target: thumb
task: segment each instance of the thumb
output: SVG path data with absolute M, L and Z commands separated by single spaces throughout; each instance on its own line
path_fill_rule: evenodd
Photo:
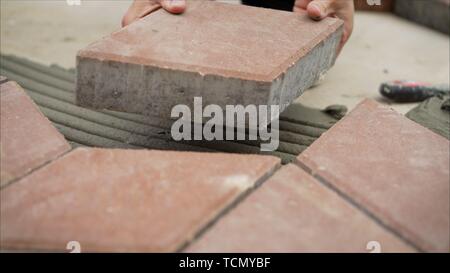
M 314 0 L 309 3 L 306 8 L 309 16 L 313 19 L 316 20 L 321 20 L 335 12 L 334 4 L 334 1 L 330 0 Z
M 163 8 L 164 9 L 169 12 L 175 14 L 179 14 L 184 12 L 186 8 L 186 1 L 184 0 L 160 0 L 160 3 Z

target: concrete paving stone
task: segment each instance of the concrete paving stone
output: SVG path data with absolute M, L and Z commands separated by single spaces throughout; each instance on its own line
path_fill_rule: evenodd
M 0 113 L 0 127 L 1 132 L 0 147 L 1 151 L 0 156 L 0 163 L 1 167 L 0 174 L 0 186 L 2 187 L 27 174 L 31 171 L 56 158 L 69 150 L 70 146 L 64 138 L 41 112 L 20 86 L 16 82 L 9 81 L 0 85 L 0 102 L 1 106 Z
M 120 251 L 162 251 L 174 251 L 193 238 L 196 233 L 213 219 L 239 196 L 275 170 L 279 164 L 279 159 L 271 156 L 239 155 L 234 154 L 178 152 L 151 150 L 133 150 L 78 148 L 63 157 L 6 188 L 1 191 L 1 232 L 0 236 L 1 248 L 66 251 L 66 244 L 70 241 L 77 241 L 81 244 L 82 252 L 99 251 L 113 252 Z
M 362 208 L 421 250 L 428 251 L 449 251 L 449 241 L 450 193 L 449 189 L 450 177 L 449 171 L 450 161 L 449 154 L 450 144 L 448 140 L 388 108 L 366 98 L 349 114 L 324 134 L 298 157 L 299 164 L 310 170 L 313 175 L 325 181 L 352 200 Z
M 394 12 L 398 15 L 405 18 L 447 34 L 450 34 L 450 15 L 449 11 L 450 7 L 450 0 L 430 0 L 426 1 L 420 0 L 396 0 L 395 3 Z
M 414 250 L 342 198 L 336 193 L 322 184 L 297 166 L 289 164 L 277 171 L 273 176 L 228 214 L 222 218 L 202 236 L 184 251 L 191 252 L 371 252 L 367 248 L 367 244 L 372 241 L 380 243 L 380 252 L 408 252 Z
M 193 96 L 202 96 L 204 105 L 215 104 L 224 107 L 228 105 L 280 105 L 280 111 L 284 110 L 287 106 L 334 64 L 336 52 L 342 33 L 342 21 L 334 18 L 328 18 L 319 22 L 312 21 L 305 13 L 297 13 L 207 1 L 191 1 L 186 12 L 181 15 L 174 16 L 161 9 L 130 25 L 90 45 L 77 54 L 77 102 L 80 106 L 145 114 L 169 119 L 172 107 L 178 104 L 184 104 L 193 107 Z

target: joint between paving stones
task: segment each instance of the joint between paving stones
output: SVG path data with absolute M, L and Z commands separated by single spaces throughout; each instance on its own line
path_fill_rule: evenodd
M 72 147 L 68 150 L 62 153 L 38 166 L 33 168 L 24 174 L 17 177 L 13 179 L 7 183 L 1 186 L 0 187 L 0 191 L 13 184 L 18 182 L 29 175 L 40 169 L 45 167 L 53 162 L 57 161 L 58 160 L 62 157 L 66 155 L 71 152 L 74 148 L 71 146 L 69 147 Z
M 348 195 L 343 192 L 333 185 L 320 175 L 312 171 L 312 169 L 307 166 L 297 159 L 293 163 L 298 167 L 308 173 L 320 183 L 326 187 L 334 192 L 354 207 L 372 220 L 382 228 L 389 232 L 393 235 L 401 240 L 406 244 L 415 250 L 415 251 L 424 253 L 425 251 L 416 244 L 391 227 L 379 218 L 374 214 Z
M 267 181 L 276 173 L 281 169 L 282 165 L 280 162 L 273 167 L 264 175 L 257 180 L 254 185 L 240 194 L 233 200 L 227 205 L 215 216 L 207 223 L 196 232 L 192 239 L 187 241 L 180 246 L 175 252 L 184 252 L 190 245 L 195 243 L 198 240 L 210 229 L 229 213 L 247 198 L 251 194 L 255 191 Z

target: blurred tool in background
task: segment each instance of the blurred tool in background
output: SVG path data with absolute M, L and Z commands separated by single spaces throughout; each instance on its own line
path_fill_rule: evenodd
M 446 95 L 450 94 L 449 85 L 445 84 L 438 85 L 434 85 L 429 83 L 410 81 L 405 81 L 395 80 L 397 81 L 388 82 L 381 84 L 380 89 L 380 93 L 385 97 L 395 102 L 419 102 L 423 101 L 428 98 L 438 95 Z

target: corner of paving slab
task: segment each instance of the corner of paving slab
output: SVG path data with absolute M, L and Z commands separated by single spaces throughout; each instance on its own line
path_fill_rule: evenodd
M 449 251 L 450 240 L 448 230 L 450 230 L 450 207 L 449 140 L 418 124 L 391 109 L 372 100 L 365 99 L 353 110 L 297 157 L 296 164 L 332 189 L 387 229 L 419 251 Z M 422 181 L 429 181 L 425 186 Z M 416 204 L 420 198 L 421 205 Z M 414 217 L 409 212 L 414 212 Z M 373 155 L 367 158 L 367 154 Z
M 7 81 L 0 84 L 1 108 L 1 124 L 0 124 L 2 136 L 1 140 L 1 170 L 0 189 L 19 180 L 30 173 L 54 160 L 65 153 L 69 151 L 71 147 L 62 135 L 40 111 L 38 107 L 19 85 L 15 82 L 11 81 Z

